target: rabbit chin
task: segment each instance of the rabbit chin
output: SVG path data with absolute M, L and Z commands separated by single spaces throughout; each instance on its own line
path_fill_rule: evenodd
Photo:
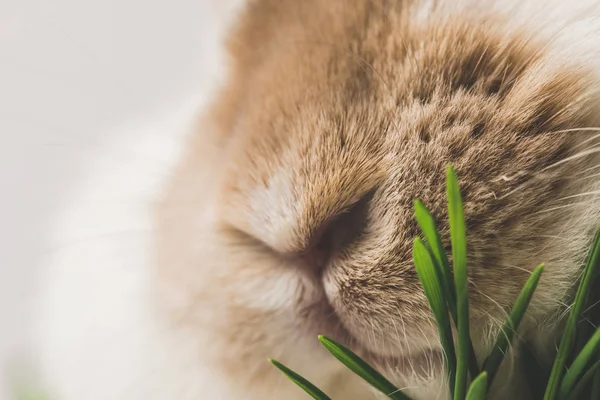
M 370 363 L 384 369 L 389 370 L 398 375 L 425 379 L 442 373 L 443 362 L 442 351 L 436 331 L 432 331 L 432 326 L 420 327 L 418 322 L 408 320 L 391 324 L 395 327 L 390 331 L 386 326 L 377 324 L 362 317 L 354 314 L 339 301 L 337 296 L 338 286 L 330 279 L 324 278 L 323 283 L 323 288 L 326 295 L 327 309 L 331 309 L 330 316 L 324 326 L 337 332 L 338 336 L 333 338 L 346 344 L 354 351 Z M 390 320 L 396 316 L 391 315 L 386 319 Z
M 298 309 L 297 315 L 310 335 L 323 334 L 349 346 L 353 350 L 374 363 L 387 365 L 403 371 L 418 369 L 437 370 L 442 364 L 442 352 L 437 330 L 429 319 L 424 320 L 404 315 L 402 319 L 395 315 L 380 316 L 386 323 L 378 323 L 376 318 L 369 314 L 367 303 L 365 313 L 359 313 L 350 305 L 344 304 L 339 295 L 340 285 L 336 278 L 336 272 L 326 267 L 324 271 L 319 272 L 302 262 L 283 262 L 283 268 L 274 277 L 269 284 L 265 284 L 263 274 L 260 282 L 256 283 L 264 289 L 253 291 L 253 299 L 246 299 L 255 302 L 255 306 L 261 308 L 267 307 L 276 310 L 289 307 Z M 368 295 L 363 299 L 356 299 L 356 303 L 368 302 Z
M 390 378 L 398 377 L 400 384 L 410 377 L 410 381 L 427 381 L 442 375 L 443 358 L 441 349 L 435 328 L 431 326 L 418 326 L 419 322 L 406 319 L 406 324 L 398 322 L 397 329 L 389 330 L 386 326 L 372 323 L 366 318 L 356 315 L 340 301 L 337 295 L 339 288 L 330 272 L 317 273 L 306 265 L 290 260 L 285 260 L 280 263 L 271 259 L 273 271 L 269 279 L 265 280 L 266 274 L 260 274 L 260 279 L 254 285 L 252 279 L 244 279 L 244 288 L 240 287 L 238 293 L 243 290 L 247 291 L 244 302 L 246 307 L 279 313 L 287 308 L 289 320 L 283 315 L 277 324 L 279 329 L 288 332 L 288 336 L 296 336 L 297 340 L 308 343 L 306 349 L 313 348 L 311 343 L 317 343 L 317 335 L 326 335 L 348 347 L 371 364 L 385 371 Z M 256 264 L 264 265 L 269 262 L 265 260 Z M 396 316 L 390 315 L 388 320 Z

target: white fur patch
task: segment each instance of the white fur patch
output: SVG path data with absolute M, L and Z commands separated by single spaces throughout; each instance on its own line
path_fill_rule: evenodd
M 294 195 L 294 185 L 292 173 L 281 166 L 277 171 L 268 178 L 266 187 L 258 187 L 253 190 L 250 200 L 253 212 L 251 221 L 253 231 L 260 235 L 263 240 L 275 249 L 282 252 L 288 252 L 294 245 L 293 241 L 294 237 L 293 228 L 298 225 L 297 219 L 303 206 L 297 202 L 301 200 Z

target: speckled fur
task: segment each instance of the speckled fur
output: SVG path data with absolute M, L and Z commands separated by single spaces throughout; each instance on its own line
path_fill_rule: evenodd
M 520 334 L 543 352 L 550 351 L 593 234 L 600 221 L 598 162 L 600 45 L 592 45 L 600 30 L 586 17 L 600 15 L 596 4 L 571 17 L 526 11 L 527 7 L 547 7 L 545 2 L 406 1 L 396 0 L 253 0 L 240 15 L 227 41 L 231 59 L 228 77 L 211 106 L 194 127 L 156 212 L 157 322 L 167 333 L 166 348 L 185 352 L 185 368 L 198 369 L 204 386 L 195 396 L 223 399 L 303 399 L 303 395 L 265 361 L 273 356 L 310 378 L 338 399 L 369 399 L 374 395 L 320 348 L 315 335 L 324 333 L 346 342 L 417 399 L 447 398 L 435 326 L 411 261 L 412 241 L 419 233 L 413 218 L 413 199 L 421 199 L 433 212 L 448 247 L 444 167 L 453 163 L 460 179 L 468 228 L 468 256 L 472 332 L 480 358 L 488 351 L 502 321 L 533 267 L 544 261 L 547 266 Z M 497 381 L 493 398 L 529 398 L 519 381 L 517 352 Z M 325 239 L 328 259 L 317 267 L 307 255 Z M 589 35 L 567 37 L 581 26 L 589 30 Z

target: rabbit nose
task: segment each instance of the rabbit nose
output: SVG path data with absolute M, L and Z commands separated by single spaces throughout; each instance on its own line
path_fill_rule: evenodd
M 343 251 L 353 242 L 359 239 L 364 232 L 368 221 L 368 210 L 369 202 L 372 197 L 372 193 L 369 193 L 352 206 L 334 217 L 325 222 L 312 234 L 304 251 L 301 252 L 301 256 L 306 264 L 311 268 L 322 270 L 339 252 Z
M 308 267 L 313 269 L 320 270 L 326 265 L 334 250 L 333 245 L 330 223 L 326 223 L 313 234 L 306 249 L 301 252 L 300 256 Z

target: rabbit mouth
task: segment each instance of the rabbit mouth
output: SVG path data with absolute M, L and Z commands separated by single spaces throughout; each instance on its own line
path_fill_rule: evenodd
M 327 309 L 325 324 L 321 328 L 321 332 L 347 347 L 370 364 L 378 369 L 385 375 L 385 371 L 390 371 L 388 380 L 398 376 L 407 376 L 429 378 L 438 375 L 443 372 L 443 354 L 441 349 L 432 347 L 418 348 L 410 348 L 410 342 L 403 346 L 395 346 L 391 343 L 376 345 L 373 341 L 361 339 L 364 335 L 353 334 L 344 324 L 332 306 L 328 304 L 325 308 Z
M 385 333 L 383 340 L 375 340 L 369 332 L 363 332 L 354 327 L 347 326 L 343 319 L 324 293 L 324 288 L 321 286 L 323 296 L 305 310 L 306 321 L 312 321 L 310 330 L 312 334 L 323 334 L 344 345 L 372 365 L 385 371 L 390 371 L 389 380 L 396 376 L 421 376 L 425 378 L 436 376 L 443 372 L 443 354 L 440 348 L 433 347 L 437 343 L 435 339 L 431 340 L 431 344 L 414 346 L 407 337 L 401 344 L 385 339 Z M 398 336 L 396 331 L 388 336 Z M 377 327 L 372 327 L 373 335 Z
M 391 344 L 387 346 L 383 343 L 377 347 L 373 342 L 366 340 L 362 340 L 358 338 L 346 329 L 345 329 L 347 337 L 346 342 L 351 350 L 357 354 L 370 364 L 383 372 L 390 371 L 393 375 L 387 377 L 390 379 L 397 375 L 430 377 L 435 376 L 443 372 L 443 354 L 441 350 L 432 347 L 424 348 L 417 348 L 413 349 L 404 347 L 398 347 Z
M 413 326 L 410 330 L 414 334 L 404 333 L 402 328 L 388 332 L 387 327 L 373 326 L 372 322 L 360 321 L 360 317 L 350 315 L 342 304 L 336 302 L 336 298 L 326 291 L 335 292 L 331 281 L 309 269 L 303 269 L 304 284 L 300 296 L 296 299 L 300 318 L 297 322 L 300 329 L 308 335 L 316 339 L 317 335 L 325 335 L 347 347 L 370 364 L 385 371 L 394 371 L 390 375 L 390 380 L 395 376 L 421 376 L 425 378 L 437 375 L 443 371 L 443 361 L 441 347 L 435 347 L 438 342 L 436 338 L 432 338 L 421 330 Z M 414 332 L 416 328 L 420 333 L 419 337 L 415 337 Z

